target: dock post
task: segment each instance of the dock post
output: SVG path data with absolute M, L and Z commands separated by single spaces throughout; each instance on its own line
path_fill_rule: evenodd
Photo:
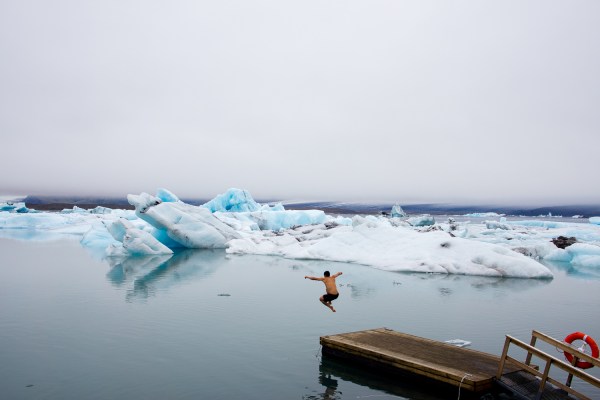
M 552 359 L 548 359 L 540 382 L 538 391 L 535 398 L 537 400 L 541 400 L 542 395 L 544 391 L 545 385 L 547 381 L 551 365 L 552 365 Z
M 496 377 L 496 379 L 500 380 L 502 376 L 505 362 L 507 356 L 510 343 L 511 339 L 510 336 L 506 335 L 505 343 L 503 349 L 502 355 L 501 356 L 499 365 Z
M 535 335 L 535 330 L 534 332 L 533 330 L 531 339 L 530 344 L 531 347 L 535 347 L 536 341 L 537 341 L 537 337 Z M 525 364 L 529 366 L 531 362 L 532 357 L 532 353 L 528 351 L 527 356 L 525 362 Z
M 567 387 L 571 387 L 572 383 L 573 375 L 572 373 L 569 373 L 565 384 Z M 575 354 L 571 363 L 572 366 L 575 366 L 579 360 L 579 359 Z

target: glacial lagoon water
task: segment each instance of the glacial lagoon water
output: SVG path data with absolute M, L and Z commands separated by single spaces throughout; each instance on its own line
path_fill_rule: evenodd
M 222 251 L 183 251 L 172 257 L 141 258 L 109 263 L 70 240 L 36 242 L 0 238 L 0 398 L 9 399 L 355 399 L 367 398 L 456 399 L 457 393 L 433 393 L 411 381 L 390 382 L 371 373 L 320 357 L 319 336 L 382 327 L 439 340 L 461 339 L 470 341 L 473 349 L 500 355 L 506 333 L 528 342 L 532 328 L 561 339 L 573 331 L 583 331 L 600 341 L 600 279 L 580 275 L 566 266 L 552 265 L 554 280 L 486 278 L 482 277 L 395 273 L 358 265 L 252 256 L 231 256 Z M 321 275 L 325 269 L 344 272 L 339 279 L 341 297 L 333 303 L 339 312 L 333 313 L 318 302 L 324 285 L 302 278 L 306 275 Z M 590 396 L 598 399 L 598 390 L 579 387 Z M 563 359 L 554 348 L 548 351 Z M 597 377 L 600 371 L 588 370 Z

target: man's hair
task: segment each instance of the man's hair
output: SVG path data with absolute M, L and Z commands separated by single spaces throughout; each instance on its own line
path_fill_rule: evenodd
M 329 277 L 330 276 L 330 272 L 329 271 L 325 271 L 324 274 L 325 277 Z

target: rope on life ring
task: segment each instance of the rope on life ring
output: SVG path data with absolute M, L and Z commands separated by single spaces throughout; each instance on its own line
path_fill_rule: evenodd
M 571 344 L 575 340 L 581 340 L 585 342 L 578 350 L 583 352 L 586 344 L 590 346 L 591 352 L 591 356 L 596 359 L 600 354 L 599 348 L 594 339 L 587 335 L 583 333 L 579 332 L 575 332 L 568 335 L 564 340 L 566 343 Z M 593 364 L 589 362 L 578 360 L 575 366 L 579 368 L 584 369 L 592 368 Z M 570 352 L 564 351 L 564 354 L 567 360 L 572 364 L 574 357 Z

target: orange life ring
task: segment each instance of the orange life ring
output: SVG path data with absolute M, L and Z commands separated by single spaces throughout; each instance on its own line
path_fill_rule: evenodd
M 594 358 L 598 358 L 599 354 L 599 348 L 594 339 L 583 333 L 579 332 L 575 332 L 568 335 L 564 340 L 566 343 L 571 344 L 575 340 L 582 340 L 590 346 L 591 352 L 591 356 Z M 585 361 L 578 360 L 575 366 L 579 368 L 586 369 L 593 367 L 593 364 Z M 564 350 L 564 354 L 567 360 L 572 363 L 574 356 L 568 352 Z

